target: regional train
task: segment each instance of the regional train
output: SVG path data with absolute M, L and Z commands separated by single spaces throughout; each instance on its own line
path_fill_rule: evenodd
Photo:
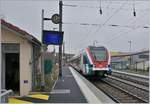
M 77 71 L 80 71 L 83 75 L 88 76 L 98 76 L 105 77 L 107 75 L 111 75 L 112 71 L 111 72 L 110 61 L 110 54 L 106 48 L 107 47 L 101 46 L 98 47 L 94 46 L 88 46 L 77 55 L 73 56 L 69 61 L 70 62 L 72 66 L 77 67 L 75 68 L 79 70 Z

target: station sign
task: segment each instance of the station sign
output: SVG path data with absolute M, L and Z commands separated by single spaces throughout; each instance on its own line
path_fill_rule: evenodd
M 55 31 L 43 30 L 43 44 L 50 45 L 62 45 L 63 41 L 63 33 L 65 32 Z

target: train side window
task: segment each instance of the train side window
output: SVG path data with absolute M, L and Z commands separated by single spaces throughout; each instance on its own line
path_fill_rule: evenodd
M 84 64 L 88 63 L 86 62 L 86 58 L 87 57 L 83 56 L 83 64 Z

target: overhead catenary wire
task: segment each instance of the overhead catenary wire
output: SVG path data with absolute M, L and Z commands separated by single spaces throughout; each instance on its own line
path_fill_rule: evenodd
M 85 8 L 92 8 L 90 9 L 95 8 L 99 9 L 100 7 L 100 6 L 91 6 L 79 5 L 67 4 L 62 5 L 65 7 L 72 7 Z M 107 6 L 103 7 L 105 6 L 101 6 L 101 9 L 102 8 L 108 10 L 114 10 L 118 9 L 118 8 Z M 122 11 L 120 10 L 124 11 L 132 11 L 134 9 L 122 8 L 119 10 Z M 149 9 L 147 8 L 143 9 L 136 9 L 136 11 L 147 11 Z M 132 4 L 130 3 L 130 5 L 134 5 Z M 112 5 L 112 2 L 111 3 Z
M 118 38 L 124 34 L 127 34 L 133 31 L 134 30 L 130 30 L 126 31 L 122 33 L 121 34 L 122 31 L 118 33 L 116 34 L 118 35 L 112 36 L 114 37 L 110 39 L 105 42 L 105 43 L 109 42 L 109 43 Z
M 113 42 L 111 41 L 115 40 L 121 36 L 123 36 L 123 34 L 128 34 L 128 33 L 133 31 L 141 27 L 139 26 L 135 26 L 132 28 L 133 29 L 122 33 L 120 32 L 113 36 L 114 37 L 108 40 L 107 40 L 106 44 L 108 42 Z M 147 29 L 148 28 L 150 27 L 148 26 L 143 26 L 143 28 Z M 137 20 L 133 21 L 132 20 L 131 24 L 135 23 Z M 145 11 L 145 13 L 146 13 L 146 12 Z M 142 15 L 141 14 L 141 16 L 142 16 Z
M 76 22 L 72 23 L 74 22 L 63 22 L 63 24 L 70 25 L 75 25 L 88 26 L 98 26 L 99 27 L 103 25 L 104 24 L 91 23 L 83 23 L 79 22 L 81 23 Z M 117 27 L 115 28 L 119 27 L 117 28 L 124 28 L 122 27 L 127 28 L 135 28 L 133 26 L 127 25 L 111 24 L 107 24 L 106 26 L 106 24 L 103 26 Z M 145 28 L 149 28 L 149 26 L 145 25 L 141 26 L 143 25 L 139 25 L 136 27 Z
M 114 14 L 109 17 L 103 24 L 103 27 L 114 15 L 118 12 L 119 12 L 120 9 L 119 9 L 115 11 Z M 90 30 L 85 37 L 86 37 L 84 40 L 84 41 L 88 38 Z M 120 8 L 121 8 L 127 3 L 125 3 L 121 5 Z M 141 26 L 136 26 L 138 27 L 132 27 L 135 28 L 139 28 Z M 96 33 L 98 29 L 93 33 L 94 35 Z M 144 26 L 141 28 L 145 28 L 146 27 Z M 147 26 L 146 26 L 147 29 L 149 27 Z M 127 33 L 129 32 L 124 32 Z M 118 35 L 117 37 L 119 37 Z M 101 27 L 100 26 L 100 28 L 101 28 Z M 132 30 L 131 29 L 131 31 L 132 31 Z
M 103 26 L 107 26 L 118 27 L 122 27 L 135 28 L 141 28 L 139 27 L 144 28 L 149 28 L 149 26 L 137 26 L 133 27 L 129 25 L 124 26 L 126 25 L 122 26 L 117 24 L 112 24 L 108 25 L 104 24 Z M 101 24 L 96 24 L 82 23 L 75 23 L 76 25 L 89 26 L 96 26 L 100 27 L 103 25 Z M 98 8 L 100 7 L 94 6 L 84 6 L 76 5 L 72 5 L 72 7 L 80 7 L 93 8 Z M 120 8 L 114 8 L 107 6 L 108 7 L 104 7 L 102 8 L 109 9 L 115 9 L 115 10 Z M 150 10 L 147 8 L 145 9 L 136 9 L 137 12 L 137 10 L 140 11 L 146 11 Z M 132 11 L 132 9 L 121 8 L 120 10 L 128 10 Z M 133 30 L 131 30 L 126 32 L 120 33 L 122 34 L 129 33 L 131 31 Z M 89 31 L 86 35 L 86 37 L 88 37 L 90 32 L 92 31 Z M 119 34 L 114 37 L 120 37 L 118 35 L 120 34 L 118 33 Z M 68 24 L 75 24 L 73 23 L 65 23 Z M 110 40 L 114 40 L 116 39 L 112 39 Z M 85 39 L 84 40 L 85 42 Z
M 94 33 L 91 34 L 96 34 L 98 31 L 100 29 L 111 19 L 114 15 L 118 13 L 123 6 L 127 3 L 127 1 L 123 3 L 122 3 L 120 7 L 109 17 L 108 17 L 104 23 L 99 27 L 96 29 Z M 88 37 L 90 34 L 88 34 L 92 31 L 89 31 L 86 35 L 84 39 L 84 43 L 85 41 Z
M 101 26 L 97 29 L 96 30 L 93 34 L 96 34 L 99 30 L 100 29 L 109 21 L 110 21 L 111 18 L 120 11 L 120 10 L 126 3 L 126 2 L 122 4 L 110 17 L 106 19 L 106 21 L 101 25 L 103 26 Z

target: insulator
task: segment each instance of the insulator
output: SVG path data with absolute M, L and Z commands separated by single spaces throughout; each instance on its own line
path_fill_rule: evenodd
M 100 8 L 100 14 L 102 14 L 102 10 Z
M 135 18 L 136 16 L 136 12 L 134 10 L 133 14 Z

